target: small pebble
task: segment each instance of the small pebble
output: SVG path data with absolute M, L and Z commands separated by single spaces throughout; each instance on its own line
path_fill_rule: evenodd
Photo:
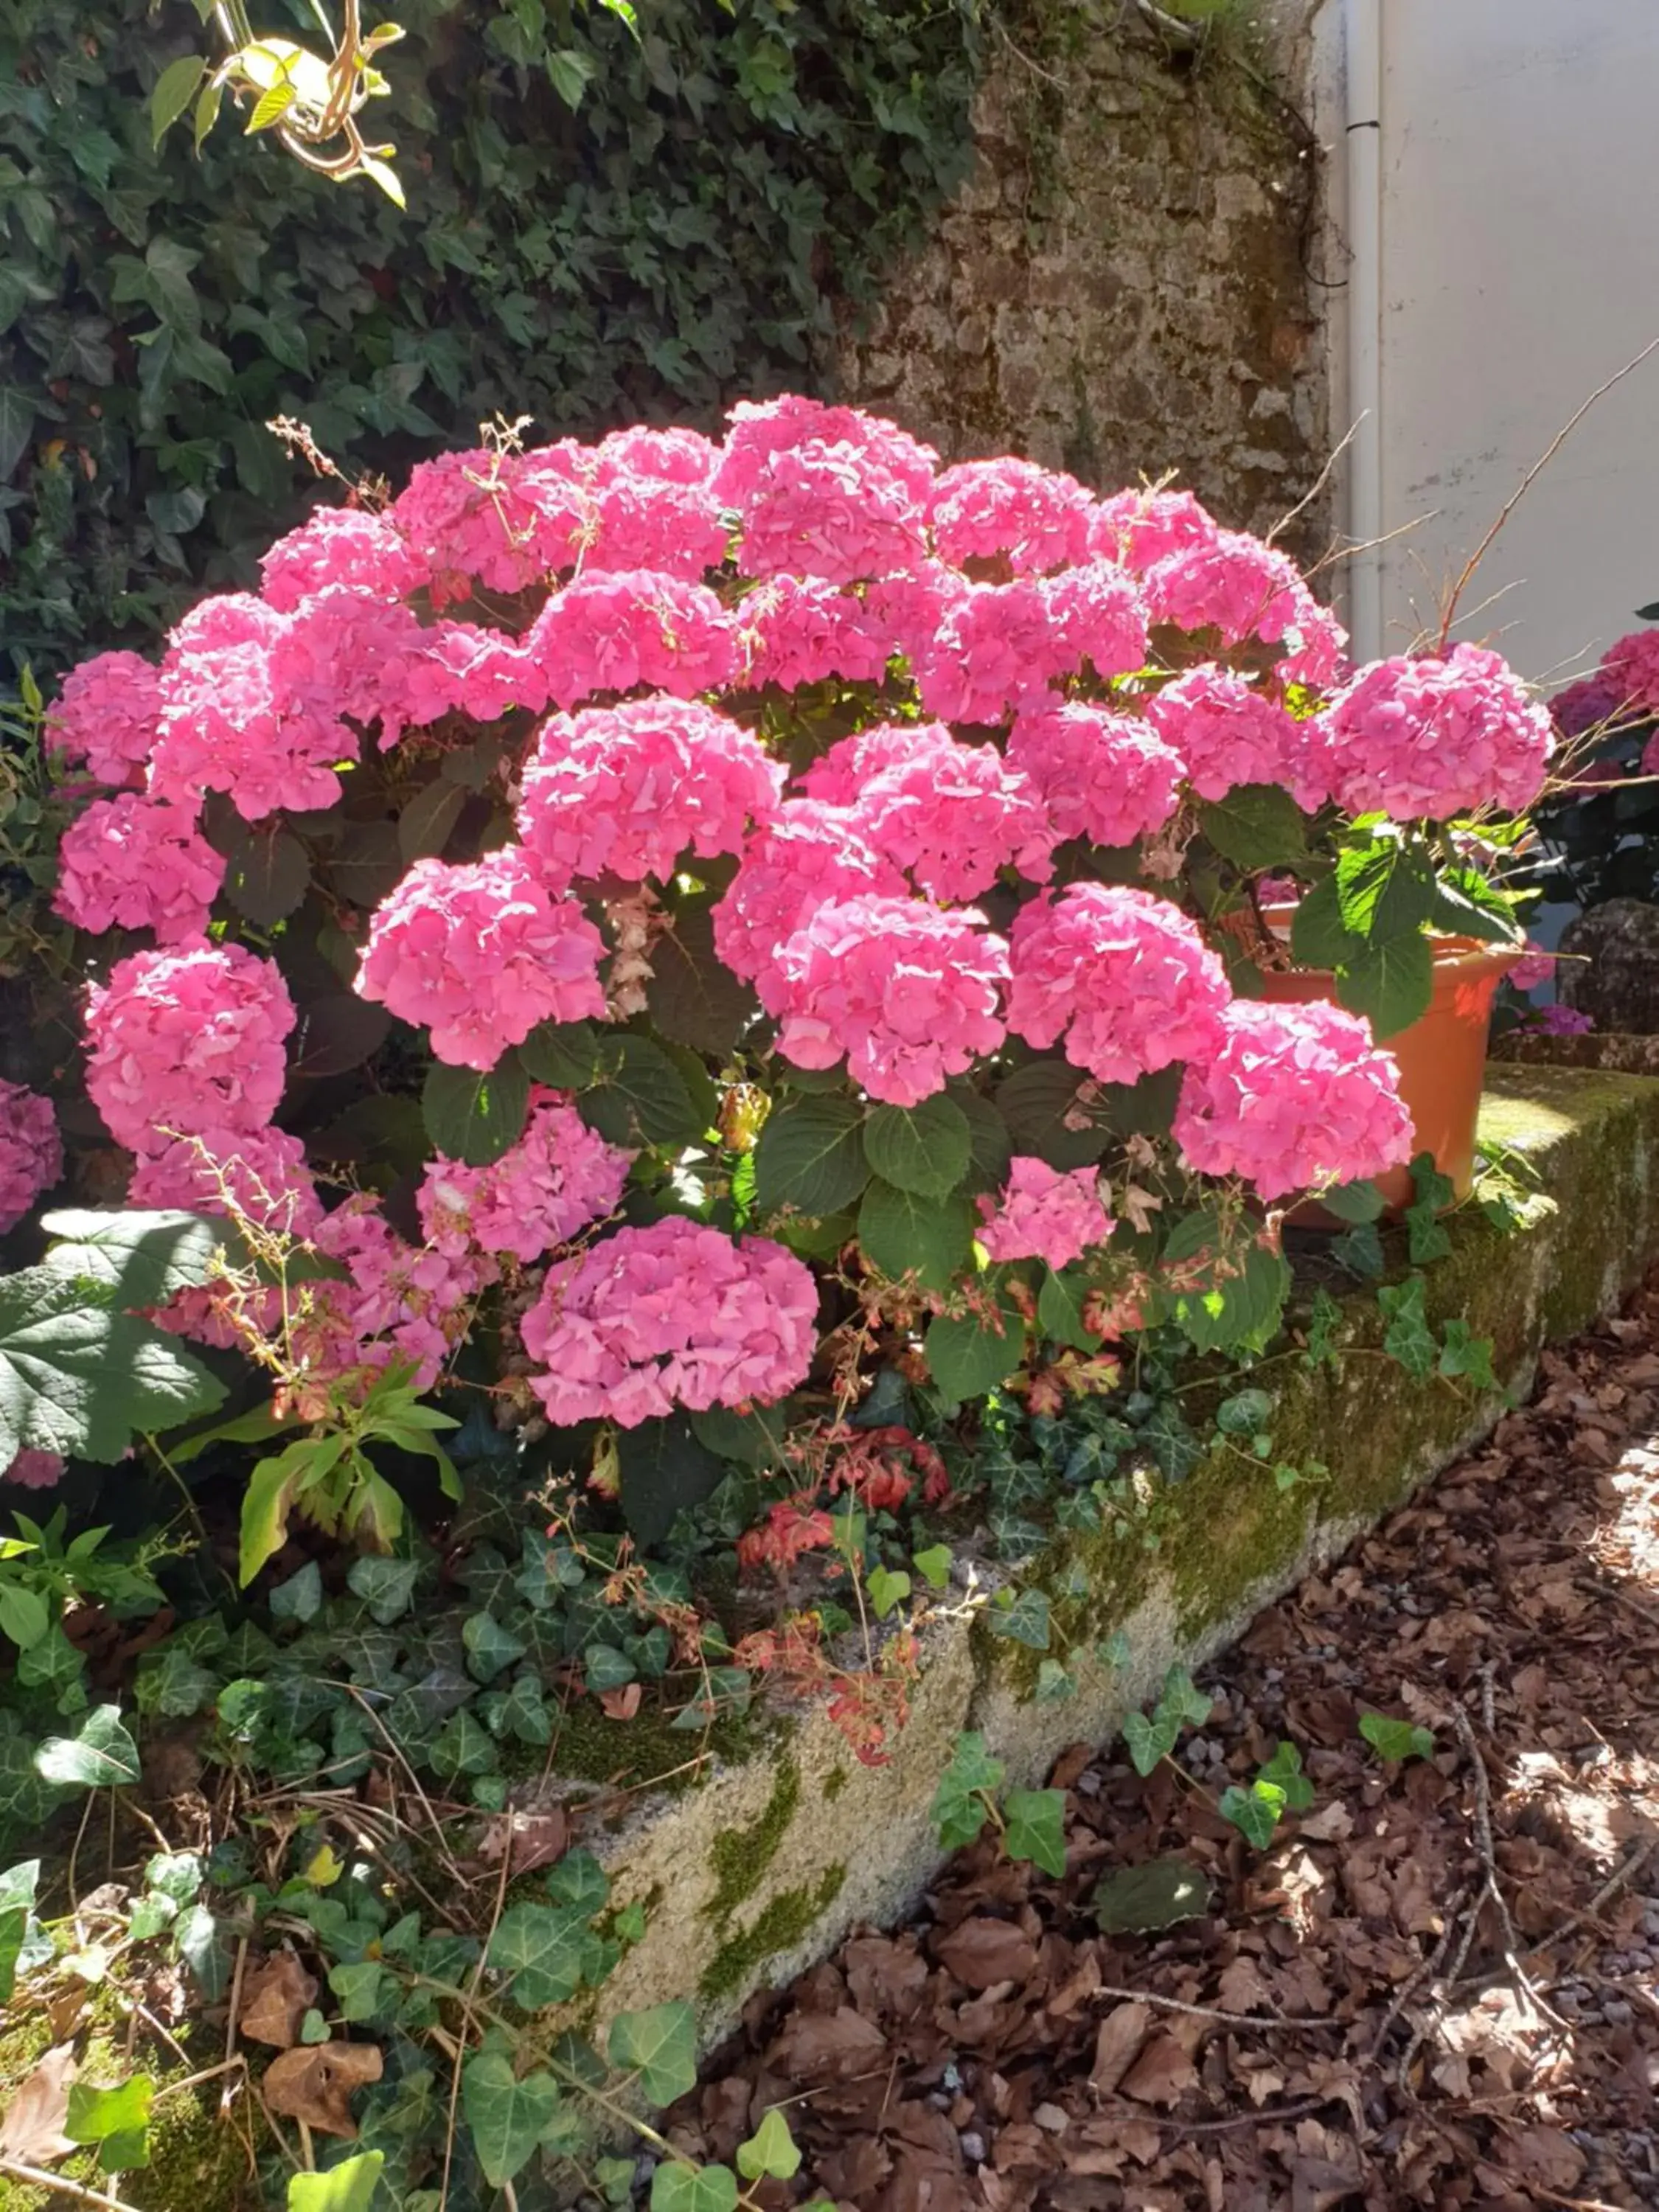
M 1602 2007 L 1603 2016 L 1609 2024 L 1622 2027 L 1629 2025 L 1633 2018 L 1632 2007 L 1622 1999 L 1609 1998 L 1604 2001 Z
M 1064 2110 L 1052 2104 L 1044 2102 L 1036 2108 L 1032 2115 L 1034 2123 L 1047 2132 L 1058 2135 L 1065 2132 L 1070 2124 L 1070 2117 Z
M 974 2163 L 982 2163 L 987 2154 L 984 2138 L 976 2130 L 962 2133 L 959 2139 L 961 2150 L 965 2160 Z
M 1282 1683 L 1285 1679 L 1285 1673 L 1282 1668 L 1276 1667 L 1268 1667 L 1264 1671 L 1264 1680 L 1267 1684 L 1275 1685 Z

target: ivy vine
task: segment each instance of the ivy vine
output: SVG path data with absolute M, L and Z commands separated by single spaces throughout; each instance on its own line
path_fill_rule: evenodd
M 281 414 L 308 422 L 320 446 L 349 471 L 399 471 L 422 454 L 474 436 L 481 419 L 529 414 L 547 437 L 653 417 L 710 422 L 735 395 L 825 385 L 836 303 L 866 300 L 966 171 L 983 37 L 979 0 L 654 0 L 635 35 L 615 15 L 556 0 L 512 0 L 508 7 L 414 0 L 397 12 L 409 35 L 386 56 L 410 211 L 305 173 L 266 139 L 216 131 L 197 155 L 182 130 L 152 145 L 151 97 L 163 72 L 200 45 L 193 10 L 153 15 L 145 0 L 94 0 L 67 15 L 37 0 L 0 0 L 0 617 L 6 655 L 43 673 L 110 642 L 143 643 L 198 587 L 249 576 L 256 552 L 303 513 L 311 477 L 264 427 Z

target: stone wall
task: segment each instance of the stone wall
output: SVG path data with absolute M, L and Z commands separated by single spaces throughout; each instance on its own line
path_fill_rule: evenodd
M 895 274 L 884 301 L 842 345 L 844 392 L 929 439 L 951 459 L 1014 450 L 1109 489 L 1170 470 L 1227 524 L 1267 531 L 1310 490 L 1330 448 L 1321 276 L 1341 276 L 1321 224 L 1322 163 L 1306 119 L 1314 0 L 1236 0 L 1194 50 L 1182 51 L 1129 0 L 1026 0 L 1023 21 L 992 32 L 992 62 L 975 113 L 976 167 L 921 257 Z M 1303 556 L 1328 544 L 1328 518 L 1315 508 L 1285 544 Z

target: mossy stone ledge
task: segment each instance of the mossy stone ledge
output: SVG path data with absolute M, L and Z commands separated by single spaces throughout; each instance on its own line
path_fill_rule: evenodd
M 696 2003 L 706 2045 L 720 2039 L 754 1989 L 780 1983 L 830 1950 L 857 1921 L 890 1922 L 913 1905 L 940 1856 L 928 1820 L 928 1805 L 958 1730 L 979 1728 L 1017 1785 L 1037 1782 L 1066 1742 L 1109 1740 L 1176 1662 L 1194 1667 L 1233 1640 L 1262 1606 L 1336 1555 L 1427 1478 L 1487 1434 L 1504 1408 L 1502 1395 L 1414 1379 L 1381 1351 L 1384 1322 L 1369 1287 L 1344 1298 L 1340 1364 L 1316 1370 L 1293 1358 L 1261 1372 L 1273 1391 L 1273 1461 L 1312 1472 L 1288 1489 L 1237 1449 L 1217 1449 L 1181 1485 L 1158 1489 L 1127 1535 L 1060 1538 L 1019 1576 L 1044 1588 L 1068 1644 L 1091 1650 L 1121 1630 L 1129 1654 L 1121 1667 L 1076 1660 L 1077 1694 L 1059 1703 L 1033 1699 L 1038 1655 L 977 1629 L 967 1611 L 930 1626 L 909 1719 L 884 1766 L 856 1765 L 822 1708 L 774 1700 L 749 1751 L 711 1762 L 695 1787 L 646 1800 L 595 1845 L 610 1865 L 617 1902 L 648 1901 L 647 1931 L 600 1994 L 601 2014 L 681 1996 Z M 1610 1310 L 1659 1258 L 1659 1080 L 1598 1071 L 1495 1065 L 1483 1105 L 1482 1139 L 1505 1150 L 1528 1190 L 1520 1227 L 1507 1237 L 1467 1214 L 1451 1222 L 1453 1252 L 1425 1270 L 1425 1311 L 1435 1328 L 1456 1316 L 1493 1342 L 1495 1370 L 1510 1393 L 1527 1392 L 1542 1346 L 1576 1334 Z

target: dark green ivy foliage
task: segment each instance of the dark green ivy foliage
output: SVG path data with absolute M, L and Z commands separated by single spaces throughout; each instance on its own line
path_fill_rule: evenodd
M 198 586 L 247 580 L 259 551 L 303 514 L 315 481 L 262 427 L 279 413 L 302 419 L 347 473 L 400 472 L 425 453 L 476 439 L 481 420 L 531 415 L 534 437 L 591 434 L 629 420 L 683 420 L 709 428 L 732 397 L 825 386 L 833 303 L 868 299 L 968 167 L 981 0 L 640 0 L 638 42 L 612 15 L 559 0 L 513 0 L 509 7 L 412 0 L 392 10 L 410 34 L 386 58 L 392 91 L 374 125 L 398 144 L 406 216 L 362 180 L 337 187 L 226 119 L 197 160 L 184 124 L 152 151 L 148 97 L 165 66 L 208 41 L 191 7 L 137 0 L 0 0 L 0 678 L 27 659 L 42 674 L 112 642 L 143 643 Z M 284 0 L 267 0 L 258 27 L 283 32 Z

